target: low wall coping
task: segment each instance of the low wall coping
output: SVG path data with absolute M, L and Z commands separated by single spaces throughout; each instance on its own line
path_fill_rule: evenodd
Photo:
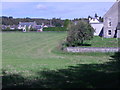
M 64 49 L 65 51 L 70 52 L 119 52 L 120 50 L 120 48 L 118 47 L 68 47 Z

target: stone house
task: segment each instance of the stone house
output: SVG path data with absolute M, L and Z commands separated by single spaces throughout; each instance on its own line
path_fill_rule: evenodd
M 120 0 L 117 0 L 114 4 L 107 12 L 103 17 L 104 18 L 104 22 L 103 25 L 104 23 L 103 30 L 103 37 L 108 38 L 120 38 Z

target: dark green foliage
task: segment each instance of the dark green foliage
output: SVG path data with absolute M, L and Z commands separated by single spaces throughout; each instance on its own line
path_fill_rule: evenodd
M 29 31 L 37 31 L 37 29 L 32 28 L 31 27 Z
M 93 17 L 89 16 L 88 15 L 88 19 Z
M 30 17 L 22 18 L 13 18 L 12 16 L 8 17 L 7 16 L 4 16 L 0 17 L 1 20 L 2 18 L 2 24 L 5 25 L 18 25 L 20 21 L 21 22 L 34 22 L 34 21 L 39 25 L 41 25 L 43 23 L 46 25 L 52 25 L 58 26 L 62 26 L 64 22 L 64 20 L 58 19 L 52 18 L 54 19 L 50 19 L 36 18 L 28 18 Z M 54 23 L 54 21 L 55 21 L 55 22 Z M 55 25 L 55 24 L 56 24 L 57 25 Z
M 103 22 L 103 18 L 101 17 L 99 17 L 99 21 Z
M 66 28 L 62 27 L 50 27 L 46 28 L 43 28 L 43 31 L 66 31 Z
M 80 21 L 76 24 L 78 25 L 71 24 L 71 26 L 69 28 L 68 37 L 67 35 L 66 41 L 68 44 L 68 46 L 76 46 L 83 45 L 83 43 L 85 40 L 89 40 L 93 38 L 94 29 L 91 27 L 91 25 L 84 21 Z
M 67 29 L 70 23 L 71 23 L 69 19 L 66 19 L 64 22 L 64 27 Z
M 22 31 L 22 29 L 2 29 L 2 31 Z
M 55 19 L 57 18 L 53 18 L 52 21 L 52 25 L 56 27 L 61 27 L 63 23 L 61 19 L 59 18 Z
M 98 16 L 96 12 L 95 15 L 96 19 Z
M 10 30 L 10 27 L 7 27 L 6 30 Z

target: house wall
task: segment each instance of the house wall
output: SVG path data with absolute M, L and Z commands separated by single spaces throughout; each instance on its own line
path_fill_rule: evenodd
M 118 3 L 118 22 L 120 22 L 120 0 Z
M 117 38 L 120 38 L 120 30 L 117 30 Z
M 90 25 L 94 28 L 95 31 L 94 34 L 95 36 L 99 36 L 100 33 L 103 27 L 103 23 L 94 23 Z
M 103 37 L 108 38 L 113 38 L 115 34 L 115 32 L 118 22 L 118 3 L 116 2 L 109 10 L 104 16 L 103 19 L 104 17 L 104 26 Z M 111 30 L 111 35 L 108 35 L 108 30 Z M 111 26 L 109 26 L 109 21 L 112 21 L 111 22 Z M 110 19 L 111 19 L 112 20 L 110 20 Z

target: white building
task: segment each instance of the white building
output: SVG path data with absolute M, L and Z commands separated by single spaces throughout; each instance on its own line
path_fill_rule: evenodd
M 42 32 L 43 30 L 43 24 L 44 26 L 43 22 L 42 25 L 36 25 L 38 24 L 34 21 L 35 22 L 19 22 L 19 24 L 18 29 L 22 29 L 24 31 L 22 32 L 27 32 L 26 28 L 27 30 L 27 27 L 29 31 L 30 29 L 31 28 L 36 29 L 38 33 L 39 32 Z
M 89 18 L 89 22 L 94 29 L 95 30 L 94 35 L 96 36 L 100 36 L 100 34 L 103 28 L 103 23 L 99 21 L 99 20 L 98 16 L 97 18 Z
M 26 28 L 30 29 L 31 28 L 35 28 L 36 24 L 37 25 L 35 21 L 33 22 L 19 22 L 18 30 L 19 29 L 23 29 L 23 32 L 26 32 Z

